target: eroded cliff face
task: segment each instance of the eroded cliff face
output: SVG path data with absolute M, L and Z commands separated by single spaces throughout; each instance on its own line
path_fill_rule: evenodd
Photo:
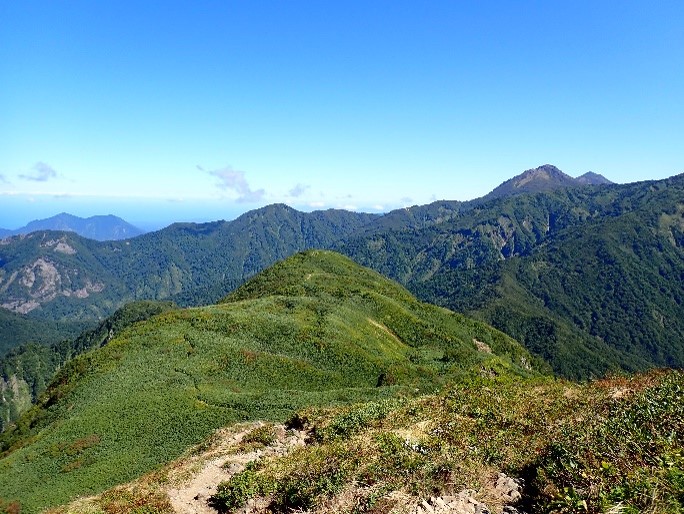
M 61 296 L 65 297 L 86 298 L 92 294 L 103 291 L 105 287 L 103 283 L 88 277 L 84 277 L 75 266 L 69 266 L 59 261 L 56 254 L 71 256 L 77 255 L 77 251 L 62 237 L 41 242 L 40 247 L 43 251 L 43 255 L 34 259 L 29 263 L 10 273 L 0 270 L 0 306 L 17 313 L 26 314 L 46 303 L 52 301 Z
M 30 408 L 32 400 L 30 387 L 27 382 L 13 374 L 8 377 L 4 377 L 0 374 L 0 432 L 5 430 L 9 424 L 15 420 L 24 412 Z

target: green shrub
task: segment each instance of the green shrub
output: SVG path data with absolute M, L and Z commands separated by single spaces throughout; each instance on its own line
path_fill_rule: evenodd
M 210 505 L 220 512 L 226 512 L 244 505 L 248 499 L 263 493 L 263 488 L 258 475 L 254 468 L 248 466 L 245 470 L 234 475 L 228 482 L 224 482 L 220 484 L 216 493 L 210 498 Z
M 372 422 L 386 417 L 388 413 L 395 409 L 400 403 L 396 400 L 389 399 L 370 403 L 352 408 L 333 418 L 327 426 L 321 429 L 316 431 L 317 437 L 325 440 L 343 437 L 347 437 L 360 431 L 366 427 Z

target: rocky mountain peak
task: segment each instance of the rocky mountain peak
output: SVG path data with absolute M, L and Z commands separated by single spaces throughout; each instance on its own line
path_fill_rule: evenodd
M 488 200 L 490 199 L 525 193 L 531 193 L 549 191 L 564 187 L 570 187 L 579 185 L 576 180 L 563 172 L 555 166 L 550 164 L 546 164 L 535 168 L 526 170 L 521 174 L 514 177 L 504 182 L 483 198 Z
M 614 183 L 600 174 L 590 171 L 576 178 L 578 182 L 584 185 L 605 185 L 614 184 Z

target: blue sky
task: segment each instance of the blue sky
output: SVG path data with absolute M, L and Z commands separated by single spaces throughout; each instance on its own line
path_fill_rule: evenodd
M 225 1 L 213 2 L 42 1 L 0 2 L 0 227 L 11 228 L 64 211 L 83 216 L 112 213 L 150 229 L 178 220 L 202 221 L 233 218 L 243 211 L 281 201 L 303 210 L 337 207 L 375 212 L 440 199 L 470 199 L 487 193 L 501 182 L 526 169 L 550 162 L 574 177 L 592 169 L 619 183 L 661 178 L 684 172 L 684 2 L 580 1 L 311 1 L 303 2 Z

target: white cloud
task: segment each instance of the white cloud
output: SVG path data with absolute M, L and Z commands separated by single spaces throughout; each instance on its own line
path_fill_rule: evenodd
M 298 183 L 289 191 L 289 195 L 292 197 L 299 197 L 309 189 L 310 189 L 310 186 Z
M 38 162 L 31 168 L 31 173 L 27 174 L 20 174 L 19 177 L 23 179 L 38 182 L 45 182 L 51 179 L 57 178 L 58 174 L 57 174 L 56 170 L 49 165 L 43 162 Z
M 243 171 L 233 169 L 231 166 L 215 170 L 205 171 L 201 166 L 197 166 L 198 169 L 218 178 L 217 186 L 219 189 L 236 192 L 238 196 L 237 201 L 245 203 L 250 202 L 257 202 L 263 199 L 266 193 L 264 189 L 252 190 L 246 179 Z

